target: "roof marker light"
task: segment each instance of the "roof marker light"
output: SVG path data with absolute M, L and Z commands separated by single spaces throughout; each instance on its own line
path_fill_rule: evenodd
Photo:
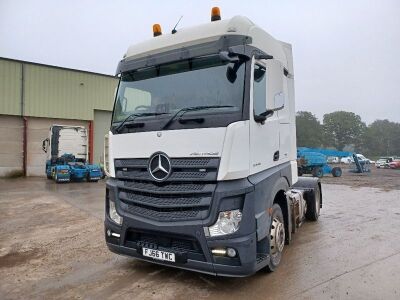
M 221 16 L 219 7 L 213 7 L 211 11 L 211 20 L 212 22 L 215 21 L 221 20 Z
M 160 24 L 154 24 L 153 27 L 153 35 L 154 37 L 162 35 L 161 27 Z

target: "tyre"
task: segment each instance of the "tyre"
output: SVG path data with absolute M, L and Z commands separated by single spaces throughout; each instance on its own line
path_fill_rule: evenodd
M 283 249 L 285 244 L 285 227 L 284 220 L 281 208 L 277 203 L 272 206 L 272 211 L 270 229 L 270 259 L 269 263 L 266 268 L 267 272 L 272 272 L 276 270 L 281 260 L 282 254 Z
M 299 166 L 298 169 L 298 176 L 302 176 L 303 174 L 303 172 L 301 168 Z
M 331 172 L 334 178 L 335 177 L 340 177 L 342 175 L 342 171 L 340 167 L 334 167 Z
M 323 177 L 323 171 L 321 167 L 315 167 L 314 169 L 313 167 L 312 174 L 315 178 L 316 177 L 320 178 Z
M 51 173 L 49 176 L 49 174 L 45 175 L 47 176 L 47 179 L 52 179 Z
M 319 217 L 320 211 L 321 199 L 321 195 L 319 185 L 317 185 L 313 193 L 308 193 L 308 197 L 306 198 L 307 208 L 306 213 L 305 215 L 307 220 L 312 221 L 317 221 Z
M 95 180 L 91 179 L 90 174 L 87 174 L 86 179 L 87 182 L 98 182 L 98 179 L 93 179 Z

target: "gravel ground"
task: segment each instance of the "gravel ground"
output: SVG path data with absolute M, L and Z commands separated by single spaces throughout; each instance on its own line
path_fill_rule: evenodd
M 322 182 L 325 183 L 337 184 L 346 185 L 354 187 L 373 187 L 381 189 L 387 191 L 396 189 L 400 191 L 400 169 L 390 169 L 376 168 L 375 166 L 371 166 L 371 172 L 367 173 L 359 174 L 351 172 L 351 167 L 347 165 L 337 165 L 341 167 L 343 172 L 341 177 L 334 177 L 330 174 L 326 175 L 322 178 Z
M 247 278 L 218 278 L 197 273 L 159 266 L 110 253 L 105 245 L 103 233 L 104 182 L 94 183 L 76 183 L 59 185 L 41 178 L 0 180 L 0 292 L 0 299 L 95 299 L 173 299 L 204 298 L 219 299 L 226 297 L 233 299 L 249 298 L 262 299 L 344 299 L 400 299 L 400 187 L 400 175 L 392 170 L 381 170 L 391 175 L 381 181 L 386 182 L 395 174 L 392 183 L 382 186 L 376 181 L 377 172 L 358 178 L 346 174 L 340 179 L 324 177 L 323 181 L 336 183 L 323 185 L 324 205 L 318 223 L 305 223 L 295 236 L 292 244 L 286 247 L 281 266 L 275 273 L 269 274 L 262 272 Z M 356 182 L 351 186 L 345 179 Z M 377 184 L 379 188 L 370 188 Z

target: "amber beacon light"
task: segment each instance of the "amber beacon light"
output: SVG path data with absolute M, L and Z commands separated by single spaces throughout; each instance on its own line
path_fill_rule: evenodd
M 216 21 L 221 20 L 221 16 L 219 7 L 213 7 L 211 11 L 211 21 Z
M 159 36 L 162 34 L 161 28 L 160 24 L 154 24 L 153 27 L 153 35 L 154 37 Z

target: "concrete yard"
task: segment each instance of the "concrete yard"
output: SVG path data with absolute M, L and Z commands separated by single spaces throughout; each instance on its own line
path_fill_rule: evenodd
M 51 298 L 128 299 L 196 299 L 200 298 L 223 299 L 400 299 L 400 189 L 396 186 L 384 189 L 346 185 L 323 184 L 324 205 L 318 223 L 305 223 L 294 237 L 293 243 L 285 248 L 282 262 L 276 273 L 268 274 L 262 271 L 249 278 L 219 278 L 160 266 L 113 254 L 106 248 L 103 233 L 104 182 L 60 184 L 42 178 L 0 179 L 0 299 L 47 299 Z

